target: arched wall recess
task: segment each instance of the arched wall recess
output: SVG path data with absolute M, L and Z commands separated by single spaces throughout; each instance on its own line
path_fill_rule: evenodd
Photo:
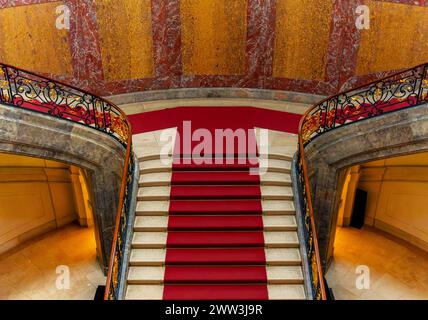
M 94 219 L 98 258 L 106 273 L 108 262 L 115 223 L 125 149 L 119 142 L 103 132 L 70 121 L 60 120 L 54 117 L 18 108 L 1 105 L 0 112 L 0 152 L 4 152 L 48 159 L 64 162 L 86 169 L 90 175 L 94 204 Z

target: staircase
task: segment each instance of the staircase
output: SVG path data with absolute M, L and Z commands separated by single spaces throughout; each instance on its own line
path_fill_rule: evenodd
M 262 175 L 250 174 L 250 169 L 258 166 L 247 159 L 243 164 L 238 161 L 237 155 L 231 164 L 198 164 L 192 161 L 188 163 L 166 163 L 160 159 L 159 152 L 144 136 L 134 140 L 135 150 L 150 150 L 139 154 L 140 175 L 137 208 L 127 278 L 125 299 L 306 299 L 305 288 L 291 185 L 290 170 L 291 153 L 297 142 L 293 141 L 283 149 L 273 148 L 269 156 L 267 173 Z M 152 132 L 148 135 L 160 135 Z

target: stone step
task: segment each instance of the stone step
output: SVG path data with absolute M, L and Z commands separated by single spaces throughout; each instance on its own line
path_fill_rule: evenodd
M 265 173 L 260 175 L 260 184 L 263 186 L 291 186 L 291 177 L 289 173 L 273 172 L 269 172 L 269 171 Z
M 268 157 L 272 159 L 277 159 L 282 160 L 291 161 L 294 155 L 297 150 L 297 140 L 296 142 L 291 144 L 291 145 L 278 146 L 270 145 L 268 149 Z
M 303 285 L 289 284 L 267 284 L 268 294 L 268 298 L 271 300 L 291 300 L 306 299 L 305 290 Z M 134 300 L 160 300 L 163 298 L 164 286 L 159 284 L 153 285 L 134 285 L 130 284 L 127 286 L 125 299 Z M 219 299 L 221 297 L 216 297 Z
M 139 183 L 139 187 L 163 186 L 167 186 L 171 185 L 172 172 L 155 172 L 153 173 L 146 173 L 140 174 Z M 260 181 L 261 185 L 266 186 L 291 186 L 291 179 L 290 174 L 286 173 L 276 172 L 267 172 L 260 176 Z M 193 184 L 198 186 L 198 181 L 194 181 L 194 183 L 188 183 L 189 185 Z
M 265 248 L 264 251 L 266 265 L 279 266 L 296 266 L 301 265 L 301 258 L 299 248 Z M 166 257 L 166 249 L 155 249 L 146 248 L 142 249 L 131 249 L 130 264 L 132 266 L 160 266 L 165 265 Z M 210 256 L 212 249 L 200 248 L 202 249 L 191 249 L 199 256 L 202 252 Z M 216 257 L 215 261 L 223 261 L 218 263 L 223 264 L 227 263 L 217 257 Z M 233 252 L 237 249 L 225 249 Z M 181 264 L 186 264 L 186 258 Z M 184 249 L 175 249 L 176 251 Z M 264 260 L 262 257 L 261 260 Z
M 299 246 L 297 232 L 293 231 L 265 231 L 263 237 L 264 235 L 264 243 L 265 247 L 270 248 L 298 248 Z M 167 232 L 146 232 L 134 232 L 132 243 L 132 248 L 166 248 Z M 211 232 L 214 234 L 218 234 L 218 232 Z M 179 234 L 179 232 L 175 232 L 174 234 Z M 186 234 L 190 234 L 187 231 Z
M 208 266 L 130 266 L 127 278 L 127 284 L 161 284 L 167 281 L 170 283 L 192 283 L 199 284 L 212 283 L 212 271 L 217 270 L 217 276 L 223 280 L 219 282 L 232 283 L 242 282 L 245 283 L 251 283 L 263 281 L 263 275 L 265 269 L 268 284 L 303 284 L 303 274 L 300 266 Z M 195 271 L 199 272 L 196 280 L 195 278 Z M 169 273 L 165 274 L 166 269 Z
M 127 285 L 125 299 L 128 300 L 162 300 L 163 296 L 164 286 L 162 285 Z
M 149 201 L 153 200 L 160 201 L 169 200 L 171 187 L 169 186 L 154 186 L 150 187 L 145 187 L 139 188 L 137 198 L 137 200 L 142 201 Z
M 149 187 L 143 187 L 138 190 L 138 195 L 137 199 L 140 201 L 157 200 L 170 200 L 171 186 L 151 186 Z M 293 193 L 291 187 L 283 186 L 261 186 L 261 198 L 264 200 L 293 200 Z M 226 190 L 231 186 L 226 186 L 222 189 Z M 220 185 L 217 189 L 221 190 L 222 188 Z M 251 189 L 248 187 L 241 187 L 241 189 L 246 188 Z M 185 187 L 179 187 L 182 189 Z M 207 189 L 208 187 L 203 188 Z M 239 189 L 238 187 L 235 188 Z
M 267 171 L 270 172 L 290 173 L 291 171 L 291 161 L 289 160 L 277 159 L 273 158 L 275 159 L 268 159 L 267 162 Z M 260 167 L 262 172 L 266 168 L 263 160 Z
M 262 203 L 262 211 L 264 215 L 294 215 L 295 213 L 295 209 L 293 201 L 289 200 L 262 200 L 261 205 Z
M 294 216 L 288 215 L 274 215 L 272 216 L 263 216 L 263 226 L 265 231 L 297 231 L 297 226 L 296 221 Z
M 154 232 L 159 231 L 167 231 L 169 218 L 168 216 L 136 216 L 134 224 L 134 231 L 150 231 Z M 276 216 L 262 216 L 263 225 L 264 231 L 296 231 L 297 229 L 296 221 L 294 216 L 285 215 L 283 216 L 278 215 Z M 175 219 L 179 219 L 187 216 L 181 216 L 179 217 L 175 217 Z M 216 229 L 221 230 L 221 226 L 219 227 L 216 226 Z M 197 219 L 198 216 L 188 216 L 190 217 L 194 217 Z M 228 218 L 232 216 L 227 216 L 224 218 Z M 195 230 L 198 229 L 196 225 Z M 217 216 L 211 216 L 215 218 Z M 201 230 L 205 230 L 202 227 Z M 228 230 L 227 228 L 222 230 Z
M 288 285 L 284 284 L 276 284 L 274 285 L 268 285 L 268 296 L 269 300 L 299 300 L 306 299 L 306 297 L 304 285 L 292 284 Z
M 261 200 L 263 215 L 294 215 L 295 213 L 294 203 L 289 200 Z M 169 211 L 169 201 L 165 200 L 157 201 L 156 200 L 150 201 L 144 201 L 137 201 L 136 215 L 167 215 Z
M 137 203 L 136 210 L 136 214 L 137 216 L 141 216 L 148 215 L 148 216 L 157 215 L 161 216 L 164 215 L 168 215 L 169 209 L 169 201 L 157 201 L 153 200 L 155 201 L 138 201 Z
M 132 248 L 166 248 L 167 233 L 165 232 L 134 232 L 132 242 Z
M 143 187 L 162 186 L 169 186 L 171 183 L 171 179 L 172 173 L 170 172 L 157 172 L 153 173 L 146 173 L 140 174 L 139 181 L 139 187 Z
M 135 218 L 134 227 L 134 231 L 138 232 L 142 232 L 146 231 L 151 232 L 163 232 L 167 231 L 168 223 L 168 217 L 166 216 L 138 216 Z
M 267 231 L 269 232 L 264 232 L 264 239 L 265 247 L 270 248 L 298 248 L 299 246 L 299 242 L 297 232 L 293 231 Z
M 293 198 L 293 192 L 291 187 L 283 186 L 261 186 L 261 196 L 263 200 L 292 200 Z
M 171 159 L 155 159 L 151 160 L 147 160 L 139 162 L 140 174 L 152 173 L 161 172 L 170 172 L 172 169 L 172 163 Z

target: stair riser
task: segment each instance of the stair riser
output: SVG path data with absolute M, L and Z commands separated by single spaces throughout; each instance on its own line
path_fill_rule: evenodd
M 221 266 L 228 265 L 257 265 L 278 266 L 300 266 L 302 265 L 301 261 L 266 261 L 260 262 L 256 264 L 253 263 L 245 264 L 241 262 L 232 262 L 234 261 L 230 262 L 212 263 L 213 262 L 202 264 L 204 263 L 198 263 L 198 265 L 217 265 Z M 165 262 L 153 261 L 146 261 L 142 262 L 132 261 L 128 264 L 131 266 L 166 266 Z M 188 262 L 184 261 L 181 263 L 170 263 L 167 265 L 193 265 Z
M 282 173 L 290 174 L 291 173 L 291 169 L 283 168 L 268 167 L 267 170 L 267 172 L 271 172 Z M 265 168 L 261 168 L 262 172 Z
M 240 284 L 238 283 L 247 284 L 303 284 L 305 280 L 301 279 L 286 279 L 274 280 L 260 281 L 252 279 L 248 279 L 240 281 L 224 280 L 225 281 L 218 280 L 212 281 L 206 280 L 198 282 L 198 281 L 185 280 L 179 281 L 164 281 L 163 279 L 159 279 L 129 280 L 128 278 L 127 283 L 131 285 L 149 285 L 172 284 L 229 284 Z
M 261 186 L 284 186 L 291 187 L 291 185 L 292 185 L 290 181 L 263 181 L 263 179 L 260 183 Z
M 209 228 L 188 227 L 182 228 L 157 227 L 135 227 L 132 229 L 136 232 L 156 232 L 179 231 L 223 231 L 227 230 L 232 231 L 237 229 L 235 228 L 221 228 L 223 227 Z M 293 231 L 297 231 L 297 227 L 293 226 L 271 226 L 269 227 L 265 227 L 262 229 L 256 227 L 252 228 L 241 228 L 240 231 Z
M 140 171 L 140 175 L 143 174 L 156 173 L 167 172 L 171 172 L 172 170 L 172 168 L 170 167 L 158 167 L 154 168 L 140 168 L 139 173 Z
M 169 196 L 163 195 L 152 195 L 148 196 L 137 196 L 137 200 L 140 201 L 167 201 L 171 198 Z
M 241 181 L 243 182 L 237 181 L 238 182 L 224 181 L 220 182 L 214 181 L 193 182 L 185 183 L 176 183 L 169 181 L 152 181 L 148 182 L 140 182 L 138 187 L 153 187 L 160 186 L 183 185 L 220 185 L 218 184 L 225 185 L 256 185 L 256 183 L 250 183 L 246 181 Z M 261 186 L 281 186 L 290 187 L 292 186 L 291 181 L 277 181 L 269 180 L 263 181 L 263 180 L 259 182 Z
M 168 216 L 168 212 L 166 211 L 158 211 L 160 212 L 152 211 L 137 211 L 135 212 L 136 216 Z
M 262 195 L 261 199 L 264 200 L 284 200 L 291 201 L 293 200 L 293 196 L 291 195 Z
M 200 199 L 207 200 L 219 200 L 223 199 L 230 200 L 237 199 L 260 200 L 258 199 L 265 200 L 280 200 L 293 201 L 293 195 L 260 195 L 262 196 L 254 195 L 244 195 L 240 196 L 236 195 L 230 195 L 224 194 L 226 195 L 213 195 L 199 196 L 195 197 L 195 196 L 180 195 L 170 196 L 162 195 L 138 196 L 137 199 L 139 201 L 158 201 L 179 200 L 196 200 Z

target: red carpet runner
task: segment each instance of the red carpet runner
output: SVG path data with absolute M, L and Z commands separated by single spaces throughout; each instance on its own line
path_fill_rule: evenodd
M 259 175 L 250 175 L 249 168 L 256 166 L 250 163 L 238 164 L 236 158 L 234 163 L 218 165 L 214 164 L 187 164 L 177 163 L 173 164 L 171 186 L 167 244 L 163 299 L 268 299 L 266 264 L 264 245 L 260 182 Z M 251 139 L 256 139 L 252 131 Z M 208 128 L 212 133 L 214 128 Z M 181 154 L 182 150 L 175 150 Z

